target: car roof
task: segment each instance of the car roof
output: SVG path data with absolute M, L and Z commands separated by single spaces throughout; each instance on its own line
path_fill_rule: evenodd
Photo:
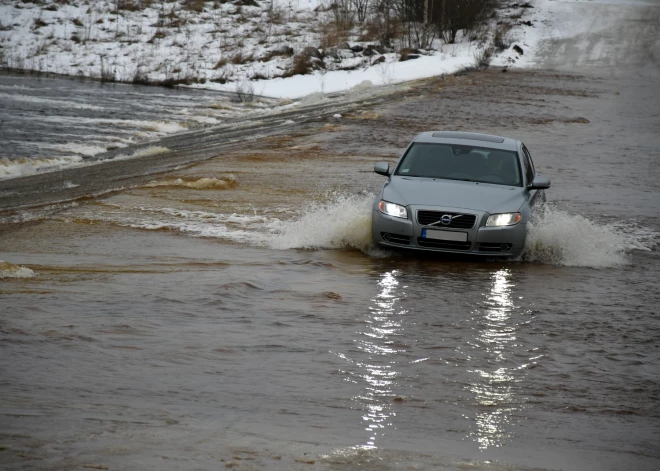
M 455 144 L 460 145 L 466 145 L 512 151 L 517 151 L 519 146 L 519 141 L 505 137 L 487 134 L 470 132 L 448 131 L 432 131 L 420 133 L 414 140 L 414 142 Z

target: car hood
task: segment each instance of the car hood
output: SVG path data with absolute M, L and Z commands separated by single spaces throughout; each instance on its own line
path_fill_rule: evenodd
M 393 176 L 391 180 L 383 189 L 383 199 L 395 203 L 405 205 L 441 206 L 443 207 L 469 209 L 491 213 L 510 212 L 515 212 L 521 207 L 525 200 L 522 187 L 449 180 Z

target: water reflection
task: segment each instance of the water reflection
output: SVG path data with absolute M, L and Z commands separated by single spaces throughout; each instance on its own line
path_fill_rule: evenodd
M 472 434 L 482 450 L 492 447 L 501 446 L 506 439 L 510 437 L 509 426 L 512 414 L 517 410 L 513 388 L 517 379 L 506 365 L 515 346 L 516 334 L 516 326 L 511 317 L 514 307 L 512 296 L 511 272 L 507 269 L 502 269 L 493 274 L 491 287 L 486 296 L 487 309 L 476 338 L 477 348 L 480 348 L 485 356 L 480 363 L 485 367 L 470 370 L 476 377 L 468 388 L 474 395 L 478 408 L 476 415 L 476 431 Z
M 366 321 L 367 329 L 361 333 L 356 346 L 363 355 L 359 356 L 365 360 L 353 362 L 359 369 L 357 373 L 361 381 L 365 383 L 363 394 L 355 398 L 363 404 L 364 412 L 362 419 L 368 434 L 365 442 L 359 448 L 368 449 L 376 448 L 378 439 L 385 435 L 387 427 L 394 427 L 392 419 L 396 414 L 392 409 L 392 402 L 395 396 L 393 389 L 398 376 L 396 355 L 405 351 L 404 347 L 397 347 L 395 337 L 402 335 L 402 317 L 407 312 L 399 307 L 398 303 L 404 294 L 397 278 L 399 274 L 396 269 L 382 274 L 378 283 L 379 293 L 374 297 Z

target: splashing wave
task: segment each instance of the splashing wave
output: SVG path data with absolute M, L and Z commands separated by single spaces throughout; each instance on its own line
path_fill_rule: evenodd
M 579 215 L 574 215 L 548 205 L 533 222 L 529 223 L 525 250 L 523 254 L 523 260 L 554 265 L 599 268 L 612 267 L 628 263 L 628 251 L 633 250 L 651 250 L 657 243 L 658 234 L 634 224 L 599 224 Z
M 336 193 L 326 202 L 314 202 L 304 209 L 300 217 L 291 221 L 280 221 L 270 226 L 274 233 L 272 239 L 267 242 L 271 248 L 280 249 L 300 248 L 307 249 L 326 249 L 353 248 L 368 253 L 372 246 L 371 223 L 371 208 L 375 197 L 371 194 L 348 195 Z
M 5 278 L 31 278 L 36 275 L 34 271 L 28 268 L 0 260 L 0 279 Z

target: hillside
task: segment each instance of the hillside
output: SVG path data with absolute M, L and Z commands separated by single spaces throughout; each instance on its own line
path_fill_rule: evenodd
M 326 2 L 318 0 L 282 1 L 237 0 L 233 2 L 190 0 L 98 0 L 93 2 L 69 0 L 35 0 L 31 1 L 3 1 L 0 7 L 0 64 L 6 70 L 54 73 L 133 83 L 178 84 L 244 92 L 246 99 L 253 94 L 294 98 L 317 92 L 329 93 L 348 89 L 365 81 L 378 85 L 453 72 L 467 66 L 518 65 L 530 62 L 530 54 L 523 55 L 533 37 L 527 33 L 534 27 L 540 12 L 530 4 L 496 3 L 491 0 L 457 0 L 457 3 L 483 2 L 490 8 L 468 29 L 456 30 L 437 19 L 424 23 L 397 16 L 403 5 L 419 5 L 419 0 L 333 0 Z

